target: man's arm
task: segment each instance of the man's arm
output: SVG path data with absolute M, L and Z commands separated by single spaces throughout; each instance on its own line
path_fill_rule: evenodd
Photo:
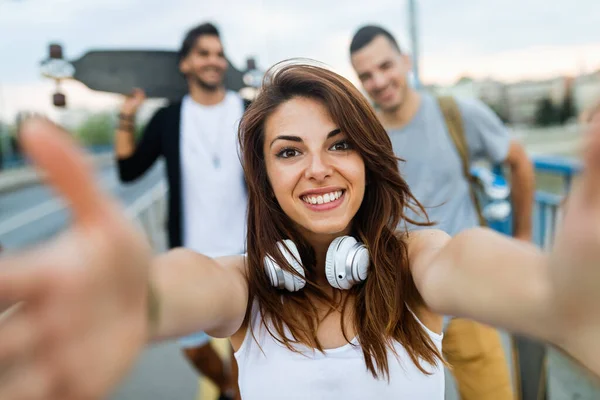
M 118 159 L 125 159 L 132 156 L 136 148 L 134 135 L 135 131 L 135 118 L 137 111 L 144 101 L 145 99 L 145 95 L 143 91 L 139 89 L 135 89 L 132 93 L 126 97 L 124 102 L 120 110 L 118 128 L 117 126 L 115 137 L 115 153 Z
M 115 148 L 115 152 L 117 159 L 125 159 L 131 157 L 135 150 L 136 145 L 135 144 L 135 115 L 130 115 L 121 113 L 119 116 L 119 123 L 115 135 L 115 140 L 114 144 Z
M 531 230 L 535 185 L 535 180 L 533 166 L 521 144 L 512 139 L 508 130 L 500 119 L 489 107 L 477 99 L 460 100 L 459 104 L 464 122 L 466 135 L 472 160 L 484 158 L 495 164 L 503 164 L 509 167 L 511 176 L 511 190 L 513 213 L 513 234 L 517 239 L 530 240 L 532 236 Z
M 136 146 L 135 137 L 135 114 L 145 98 L 143 91 L 136 89 L 133 94 L 127 97 L 121 109 L 119 116 L 119 123 L 115 135 L 115 149 L 120 179 L 124 182 L 129 182 L 138 178 L 146 172 L 153 164 L 157 159 L 161 151 L 160 147 L 161 145 L 160 137 L 162 126 L 162 119 L 164 110 L 159 110 L 153 117 L 146 127 L 138 144 Z
M 511 139 L 509 150 L 504 163 L 510 170 L 511 190 L 511 195 L 513 214 L 513 237 L 530 242 L 532 238 L 532 216 L 535 191 L 535 174 L 533 165 L 529 158 L 523 145 L 517 141 Z

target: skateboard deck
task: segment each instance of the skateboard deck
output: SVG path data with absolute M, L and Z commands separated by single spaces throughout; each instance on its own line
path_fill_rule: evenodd
M 144 90 L 148 98 L 165 98 L 172 100 L 182 97 L 187 91 L 186 80 L 179 71 L 177 51 L 150 50 L 91 50 L 78 59 L 68 62 L 72 68 L 72 78 L 82 83 L 92 90 L 122 94 L 129 94 L 133 88 L 140 88 Z M 225 86 L 231 90 L 238 91 L 244 87 L 243 78 L 243 73 L 237 69 L 228 61 L 229 66 L 225 76 Z M 54 58 L 62 60 L 62 50 L 60 56 Z

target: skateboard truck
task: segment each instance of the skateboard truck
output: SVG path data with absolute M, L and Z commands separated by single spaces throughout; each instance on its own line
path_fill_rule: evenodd
M 240 95 L 245 99 L 251 101 L 255 99 L 258 94 L 260 87 L 261 87 L 264 74 L 257 67 L 256 61 L 253 57 L 247 58 L 246 70 L 243 74 L 243 82 L 244 86 L 239 91 Z
M 55 43 L 49 44 L 49 57 L 41 62 L 41 75 L 54 80 L 56 84 L 56 91 L 53 95 L 53 104 L 57 107 L 66 108 L 66 96 L 62 93 L 60 85 L 63 80 L 73 78 L 74 73 L 74 69 L 73 65 L 64 59 L 62 46 Z

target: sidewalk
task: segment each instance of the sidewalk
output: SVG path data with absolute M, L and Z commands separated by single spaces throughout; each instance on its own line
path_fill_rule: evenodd
M 28 186 L 34 185 L 40 182 L 41 177 L 38 174 L 32 167 L 28 166 L 27 167 L 17 168 L 0 171 L 0 194 L 15 191 Z M 100 154 L 92 155 L 92 162 L 96 168 L 106 166 L 112 164 L 114 161 L 114 154 L 111 152 Z

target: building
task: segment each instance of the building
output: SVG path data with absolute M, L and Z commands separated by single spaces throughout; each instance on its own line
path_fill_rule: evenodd
M 548 98 L 554 106 L 560 106 L 567 92 L 569 81 L 567 77 L 557 77 L 552 79 L 537 81 L 522 81 L 506 85 L 506 102 L 507 118 L 511 124 L 520 125 L 531 125 L 535 124 L 536 114 L 541 102 Z
M 466 98 L 479 98 L 497 112 L 501 118 L 513 125 L 534 125 L 536 121 L 536 116 L 541 103 L 545 100 L 549 100 L 553 106 L 558 108 L 562 107 L 564 100 L 568 93 L 572 95 L 576 114 L 578 114 L 600 101 L 600 70 L 593 73 L 581 75 L 574 78 L 565 76 L 560 76 L 549 79 L 536 81 L 529 80 L 510 83 L 504 83 L 491 79 L 475 80 L 468 77 L 461 78 L 454 84 L 450 86 L 428 85 L 427 89 L 438 95 L 449 95 Z
M 573 88 L 574 86 L 574 97 L 576 109 L 580 113 L 600 102 L 600 70 L 593 72 L 594 73 L 579 76 L 574 79 Z

